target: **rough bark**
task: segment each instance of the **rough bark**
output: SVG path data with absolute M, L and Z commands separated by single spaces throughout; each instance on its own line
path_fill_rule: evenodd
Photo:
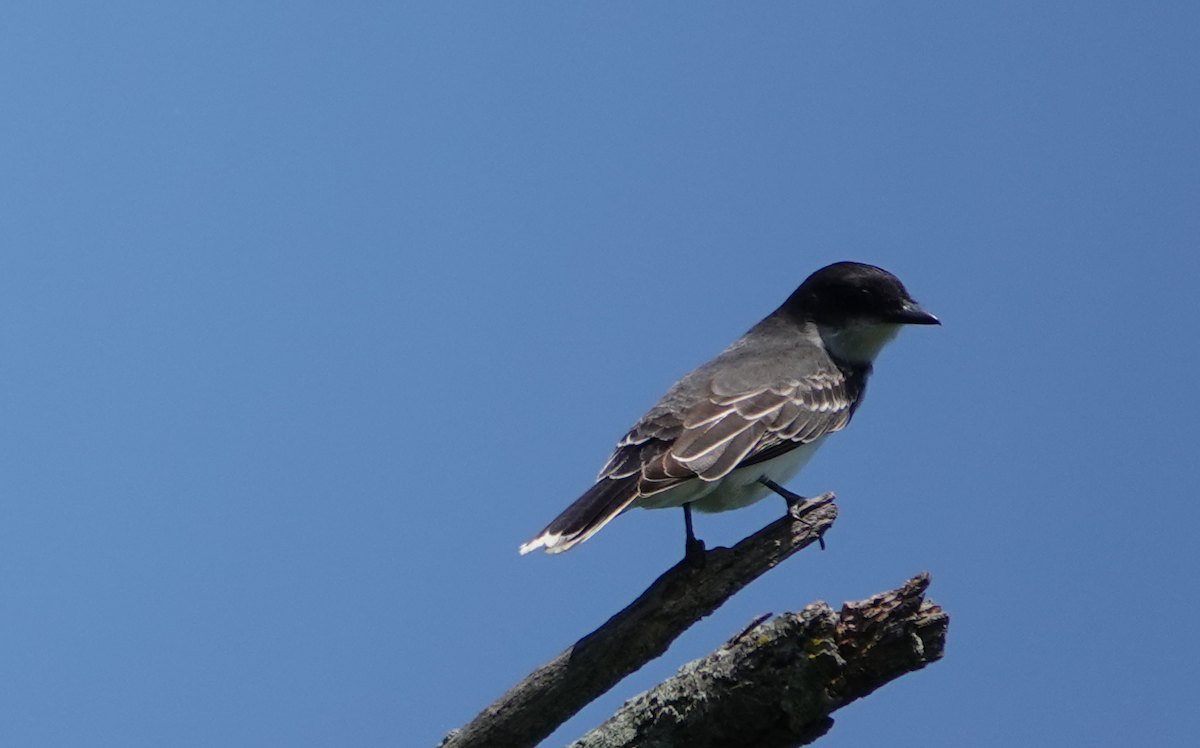
M 782 748 L 808 744 L 825 733 L 834 722 L 828 714 L 902 674 L 922 667 L 942 657 L 948 618 L 941 608 L 923 598 L 930 576 L 921 573 L 897 589 L 854 603 L 846 603 L 838 614 L 823 602 L 812 603 L 799 613 L 787 613 L 753 624 L 712 653 L 683 666 L 677 675 L 627 702 L 614 716 L 568 748 Z
M 667 571 L 636 600 L 596 630 L 529 675 L 463 727 L 448 734 L 438 748 L 533 748 L 573 714 L 650 660 L 664 653 L 671 642 L 698 620 L 708 615 L 743 587 L 796 552 L 821 538 L 838 514 L 830 492 L 808 502 L 730 548 L 716 548 L 705 552 L 702 568 L 686 560 Z

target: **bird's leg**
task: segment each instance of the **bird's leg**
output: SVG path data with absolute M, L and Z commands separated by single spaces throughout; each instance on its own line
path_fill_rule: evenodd
M 829 503 L 830 499 L 823 496 L 812 500 L 790 491 L 765 475 L 759 477 L 758 482 L 782 497 L 787 504 L 790 514 L 796 519 L 810 526 L 812 525 L 803 519 L 804 515 L 820 506 Z M 822 535 L 818 539 L 821 550 L 825 550 L 826 546 Z
M 758 477 L 758 482 L 785 499 L 789 508 L 801 506 L 809 500 L 807 498 L 790 491 L 765 475 Z
M 685 559 L 693 566 L 697 568 L 703 568 L 705 561 L 705 547 L 704 542 L 696 538 L 693 529 L 691 506 L 690 502 L 683 504 L 686 534 L 685 551 Z

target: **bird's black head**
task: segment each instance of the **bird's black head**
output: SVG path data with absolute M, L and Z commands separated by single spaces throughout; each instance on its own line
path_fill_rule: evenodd
M 784 303 L 782 310 L 802 319 L 812 321 L 822 325 L 840 325 L 859 322 L 880 322 L 898 324 L 941 324 L 937 318 L 923 309 L 911 297 L 900 280 L 887 271 L 872 265 L 846 261 L 832 264 L 813 273 Z

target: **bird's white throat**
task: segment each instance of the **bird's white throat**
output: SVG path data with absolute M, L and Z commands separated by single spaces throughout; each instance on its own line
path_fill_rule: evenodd
M 836 357 L 848 362 L 858 364 L 867 364 L 872 363 L 884 346 L 897 335 L 902 325 L 896 323 L 865 320 L 857 320 L 841 326 L 818 325 L 818 329 L 826 350 Z

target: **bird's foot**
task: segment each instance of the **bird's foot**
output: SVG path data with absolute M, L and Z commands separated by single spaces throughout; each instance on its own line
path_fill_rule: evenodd
M 827 492 L 812 498 L 804 498 L 800 503 L 794 504 L 789 503 L 789 514 L 798 520 L 802 519 L 808 514 L 820 507 L 830 503 L 834 500 L 835 496 L 832 492 Z
M 804 519 L 805 515 L 820 507 L 833 501 L 834 495 L 831 491 L 812 498 L 807 498 L 786 489 L 773 480 L 764 475 L 757 481 L 779 495 L 784 499 L 788 507 L 788 514 L 794 519 L 803 523 L 811 528 L 811 523 Z M 817 537 L 821 550 L 827 549 L 823 536 Z

